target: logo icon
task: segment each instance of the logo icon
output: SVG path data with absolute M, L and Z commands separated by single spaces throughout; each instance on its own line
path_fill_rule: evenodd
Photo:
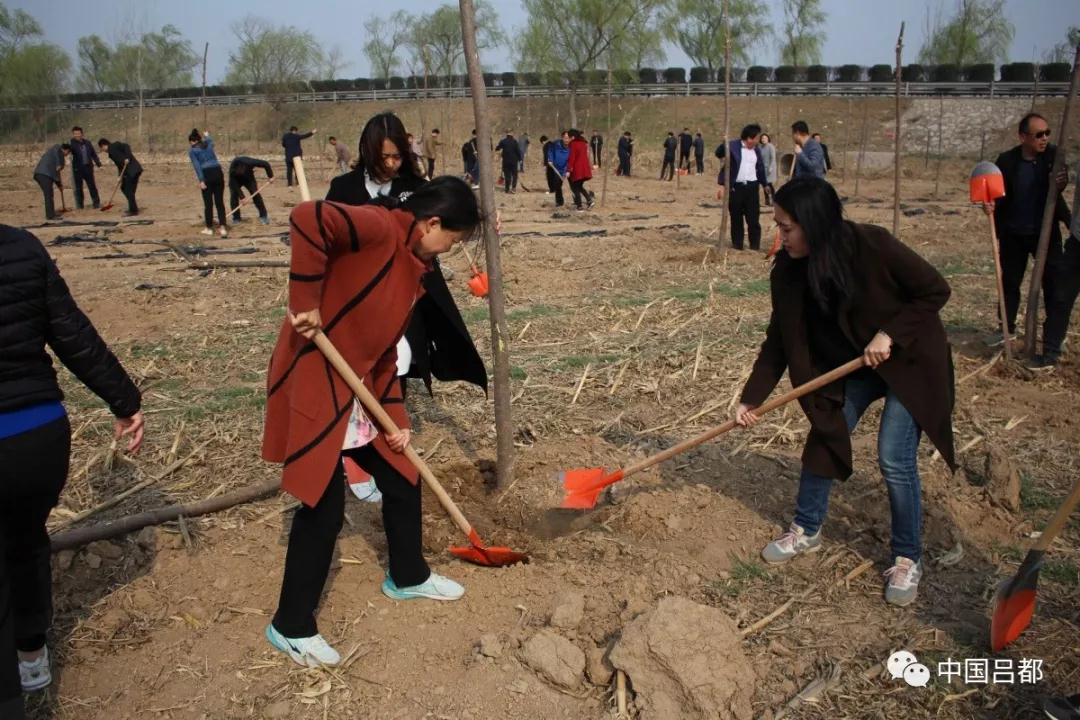
M 904 650 L 900 650 L 891 654 L 886 663 L 887 668 L 893 680 L 904 678 L 904 670 L 909 666 L 918 662 L 914 654 Z
M 903 672 L 903 678 L 909 686 L 916 687 L 924 687 L 930 682 L 930 672 L 927 666 L 917 662 L 913 662 L 906 667 Z

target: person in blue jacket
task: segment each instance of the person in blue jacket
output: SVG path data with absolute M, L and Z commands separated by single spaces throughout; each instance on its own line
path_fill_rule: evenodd
M 300 135 L 296 126 L 291 126 L 288 132 L 283 135 L 281 144 L 284 150 L 286 169 L 287 186 L 294 186 L 294 173 L 293 158 L 303 156 L 301 141 L 314 135 L 318 131 L 316 129 Z
M 545 159 L 549 191 L 555 193 L 556 207 L 564 206 L 563 183 L 567 175 L 567 165 L 569 154 L 570 134 L 564 130 L 559 141 L 552 141 L 545 146 Z
M 220 225 L 220 237 L 227 237 L 227 221 L 224 200 L 224 174 L 213 147 L 213 141 L 208 130 L 201 134 L 197 129 L 193 129 L 189 135 L 189 158 L 192 162 L 203 198 L 205 227 L 201 234 L 213 235 L 213 210 L 216 205 Z

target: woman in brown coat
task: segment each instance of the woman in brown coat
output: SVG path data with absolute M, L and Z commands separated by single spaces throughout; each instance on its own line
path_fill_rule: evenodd
M 442 176 L 416 190 L 397 210 L 373 205 L 357 207 L 322 201 L 301 203 L 290 215 L 291 257 L 288 314 L 270 362 L 263 458 L 284 464 L 282 487 L 302 502 L 293 519 L 278 610 L 265 632 L 270 642 L 302 666 L 334 665 L 341 659 L 318 632 L 314 615 L 329 569 L 335 540 L 342 526 L 344 507 L 343 455 L 350 457 L 374 477 L 383 496 L 383 519 L 388 541 L 389 570 L 382 589 L 389 598 L 455 600 L 465 592 L 458 583 L 431 572 L 422 555 L 421 496 L 417 471 L 403 454 L 410 437 L 397 371 L 396 347 L 422 289 L 421 277 L 430 270 L 435 257 L 471 235 L 481 222 L 473 191 L 460 179 Z M 403 431 L 387 437 L 378 432 L 341 378 L 309 339 L 321 328 Z
M 794 521 L 787 532 L 762 550 L 765 561 L 780 564 L 801 553 L 821 549 L 820 526 L 824 520 L 833 478 L 846 479 L 852 472 L 850 433 L 871 403 L 885 398 L 878 439 L 879 466 L 885 480 L 891 506 L 893 566 L 887 572 L 886 601 L 905 606 L 915 599 L 921 573 L 921 501 L 916 449 L 924 431 L 949 465 L 955 468 L 951 422 L 954 391 L 950 348 L 938 313 L 950 296 L 949 286 L 932 266 L 882 228 L 845 221 L 836 191 L 824 180 L 806 177 L 788 183 L 774 195 L 774 213 L 783 244 L 771 277 L 772 314 L 761 351 L 743 391 L 735 420 L 748 427 L 758 421 L 753 411 L 767 398 L 787 368 L 793 385 L 802 384 L 862 354 L 868 367 L 799 400 L 812 425 L 805 447 Z

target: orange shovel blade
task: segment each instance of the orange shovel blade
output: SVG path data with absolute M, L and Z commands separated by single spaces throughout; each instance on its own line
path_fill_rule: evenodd
M 609 474 L 605 468 L 581 468 L 566 471 L 560 475 L 563 486 L 566 492 L 561 507 L 568 509 L 590 509 L 596 506 L 600 494 L 604 488 L 623 479 L 623 473 L 621 469 Z
M 506 547 L 488 547 L 484 545 L 477 532 L 473 529 L 468 536 L 471 546 L 465 547 L 452 547 L 448 550 L 456 557 L 481 566 L 498 567 L 528 562 L 529 558 L 527 554 L 514 551 Z
M 995 652 L 1000 651 L 1018 638 L 1030 624 L 1034 613 L 1036 602 L 1038 574 L 1042 564 L 1044 553 L 1033 549 L 1027 555 L 1014 577 L 1002 583 L 996 591 L 991 621 L 991 646 Z
M 482 298 L 487 296 L 489 291 L 489 281 L 487 272 L 485 272 L 475 274 L 467 283 L 471 293 L 476 297 Z

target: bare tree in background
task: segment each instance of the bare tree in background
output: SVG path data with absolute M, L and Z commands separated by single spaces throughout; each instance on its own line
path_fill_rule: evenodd
M 401 53 L 408 40 L 412 18 L 405 10 L 398 10 L 385 19 L 378 16 L 369 17 L 364 24 L 365 32 L 368 38 L 363 47 L 370 65 L 370 71 L 373 77 L 387 82 L 396 72 L 401 61 Z
M 724 64 L 726 38 L 721 4 L 713 0 L 674 0 L 665 9 L 663 16 L 663 26 L 666 37 L 680 47 L 694 64 L 709 69 L 711 81 L 719 81 L 715 74 Z M 752 48 L 767 39 L 773 33 L 766 4 L 753 0 L 731 0 L 728 12 L 731 31 L 731 57 L 736 64 L 745 65 L 752 61 Z
M 1004 11 L 1004 0 L 957 0 L 955 14 L 946 21 L 941 18 L 940 10 L 934 18 L 927 16 L 926 38 L 918 56 L 920 63 L 965 65 L 1009 60 L 1008 55 L 1015 31 L 1013 24 L 1007 18 Z
M 824 25 L 827 16 L 821 7 L 821 0 L 783 0 L 784 27 L 781 37 L 780 60 L 784 64 L 800 67 L 821 63 L 823 43 L 825 38 Z

